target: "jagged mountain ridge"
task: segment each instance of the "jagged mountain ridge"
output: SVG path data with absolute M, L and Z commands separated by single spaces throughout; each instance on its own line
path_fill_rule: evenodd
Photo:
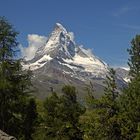
M 30 67 L 31 70 L 35 70 L 39 69 L 44 66 L 48 63 L 50 63 L 54 61 L 56 61 L 61 65 L 63 65 L 63 67 L 66 67 L 71 70 L 75 72 L 82 73 L 87 73 L 91 76 L 101 78 L 99 77 L 104 77 L 106 72 L 107 72 L 108 67 L 106 63 L 105 63 L 94 55 L 93 54 L 90 50 L 85 49 L 81 46 L 79 46 L 75 43 L 73 34 L 67 31 L 61 24 L 57 23 L 54 30 L 49 37 L 45 45 L 39 48 L 36 53 L 34 58 L 26 65 L 23 67 Z M 66 72 L 68 71 L 63 71 Z
M 33 59 L 29 61 L 27 61 L 25 65 L 24 63 L 24 68 L 30 68 L 33 72 L 34 73 L 33 82 L 39 93 L 42 97 L 46 96 L 49 91 L 50 93 L 50 87 L 53 87 L 55 90 L 60 91 L 61 87 L 65 84 L 71 84 L 77 87 L 82 91 L 79 92 L 83 92 L 83 88 L 91 82 L 95 85 L 96 90 L 101 93 L 102 90 L 103 92 L 103 81 L 108 71 L 108 65 L 92 53 L 92 51 L 88 49 L 86 49 L 82 46 L 81 45 L 77 45 L 74 39 L 74 36 L 72 32 L 68 32 L 60 23 L 56 23 L 55 27 L 51 34 L 49 35 L 48 40 L 47 40 L 45 45 L 40 47 L 37 51 Z M 123 83 L 122 81 L 120 80 Z

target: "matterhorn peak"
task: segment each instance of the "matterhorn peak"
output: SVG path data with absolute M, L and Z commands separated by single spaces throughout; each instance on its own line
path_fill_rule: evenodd
M 59 66 L 55 68 L 57 69 L 58 67 L 60 68 L 65 67 L 65 71 L 67 72 L 66 68 L 67 69 L 71 71 L 74 71 L 74 76 L 77 72 L 77 77 L 81 72 L 81 76 L 86 73 L 87 75 L 91 75 L 94 77 L 104 77 L 106 72 L 107 72 L 107 65 L 97 57 L 93 55 L 92 51 L 88 49 L 84 49 L 84 47 L 82 47 L 76 44 L 74 40 L 74 35 L 72 32 L 68 32 L 63 26 L 62 24 L 58 23 L 56 23 L 55 27 L 51 34 L 49 35 L 48 40 L 47 40 L 45 45 L 38 49 L 36 53 L 34 58 L 29 65 L 29 66 L 32 70 L 36 70 L 44 67 L 44 68 L 49 66 L 51 63 L 53 66 L 57 64 Z
M 28 69 L 32 70 L 34 75 L 32 80 L 34 83 L 40 90 L 41 96 L 42 94 L 42 90 L 45 95 L 48 90 L 50 92 L 48 87 L 52 87 L 58 89 L 64 84 L 71 84 L 79 88 L 80 86 L 81 91 L 84 91 L 84 87 L 86 87 L 90 82 L 94 82 L 97 86 L 95 86 L 99 91 L 103 89 L 103 87 L 102 80 L 105 79 L 106 75 L 108 72 L 108 65 L 96 56 L 94 55 L 90 49 L 86 49 L 82 46 L 76 43 L 75 40 L 73 32 L 69 32 L 62 24 L 58 23 L 56 23 L 53 29 L 53 30 L 48 37 L 47 40 L 43 46 L 40 46 L 37 51 L 33 59 L 24 63 L 23 66 L 24 69 Z
M 59 30 L 64 32 L 67 33 L 67 31 L 65 27 L 61 24 L 60 23 L 56 23 L 55 28 L 55 29 L 59 29 Z

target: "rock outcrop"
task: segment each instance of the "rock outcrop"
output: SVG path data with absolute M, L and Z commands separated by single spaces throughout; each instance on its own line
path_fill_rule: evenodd
M 10 136 L 4 132 L 0 130 L 0 140 L 17 140 L 15 137 L 11 136 Z

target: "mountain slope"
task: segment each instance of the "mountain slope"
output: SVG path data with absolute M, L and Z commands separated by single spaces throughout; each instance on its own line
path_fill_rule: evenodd
M 116 74 L 117 76 L 122 78 L 125 82 L 129 82 L 130 80 L 129 70 L 124 68 L 118 68 L 114 71 L 116 71 Z
M 38 90 L 36 94 L 42 98 L 44 98 L 50 92 L 50 88 L 53 87 L 55 91 L 56 90 L 60 92 L 61 87 L 65 84 L 71 84 L 77 87 L 81 90 L 79 92 L 79 96 L 83 95 L 85 87 L 90 83 L 88 82 L 92 82 L 95 87 L 97 97 L 101 95 L 104 87 L 103 81 L 108 71 L 108 65 L 100 59 L 93 54 L 91 50 L 87 49 L 80 45 L 77 45 L 74 40 L 74 36 L 72 32 L 68 32 L 61 24 L 57 23 L 56 23 L 55 27 L 51 34 L 49 35 L 48 40 L 47 40 L 45 45 L 40 47 L 37 51 L 33 59 L 25 63 L 24 66 L 25 69 L 29 68 L 33 71 L 34 75 L 33 80 L 32 78 L 33 83 Z

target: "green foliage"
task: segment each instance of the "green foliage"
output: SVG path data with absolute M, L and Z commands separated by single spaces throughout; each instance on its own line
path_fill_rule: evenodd
M 17 43 L 16 38 L 18 34 L 13 28 L 11 24 L 9 24 L 9 23 L 4 17 L 0 17 L 0 50 L 1 48 L 0 53 L 0 61 L 3 61 L 7 59 L 12 59 L 15 54 L 15 52 L 14 52 L 16 49 L 18 42 Z
M 106 85 L 105 91 L 105 95 L 99 99 L 91 98 L 91 103 L 90 107 L 92 107 L 92 108 L 88 114 L 91 117 L 87 117 L 87 121 L 88 120 L 85 124 L 85 139 L 106 140 L 116 140 L 121 139 L 121 135 L 118 116 L 119 109 L 118 104 L 118 94 L 115 79 L 116 79 L 115 75 L 115 71 L 112 69 L 110 69 L 109 74 L 110 75 L 107 75 L 105 83 Z
M 121 134 L 119 122 L 118 117 L 119 110 L 118 99 L 119 94 L 117 90 L 116 82 L 116 78 L 115 71 L 112 69 L 110 69 L 109 73 L 109 77 L 108 75 L 105 82 L 106 83 L 105 94 L 101 99 L 100 102 L 101 109 L 102 109 L 100 122 L 103 129 L 102 132 L 104 134 L 104 138 L 108 140 L 116 140 L 121 139 Z M 106 126 L 104 129 L 103 126 Z
M 130 75 L 133 77 L 138 77 L 136 76 L 140 75 L 140 35 L 136 35 L 136 37 L 131 41 L 131 45 L 132 45 L 130 49 L 128 49 L 128 50 L 130 57 L 128 64 L 130 68 Z
M 46 127 L 45 122 L 47 112 L 45 108 L 44 107 L 44 102 L 42 100 L 36 99 L 36 107 L 38 115 L 37 120 L 37 125 L 35 125 L 35 131 L 32 136 L 33 138 L 33 140 L 45 140 Z
M 140 110 L 139 112 L 140 108 L 140 76 L 138 79 L 138 77 L 134 79 L 133 79 L 131 83 L 130 83 L 128 88 L 124 90 L 124 94 L 122 96 L 120 101 L 121 103 L 121 112 L 120 112 L 122 119 L 121 117 L 122 121 L 121 123 L 122 127 L 122 131 L 123 137 L 125 137 L 127 139 L 134 139 L 135 135 L 137 132 L 138 125 L 140 122 Z
M 36 122 L 37 120 L 36 119 L 38 114 L 37 113 L 36 107 L 36 103 L 34 98 L 30 98 L 30 100 L 29 98 L 26 105 L 23 109 L 23 113 L 24 113 L 22 118 L 23 122 L 23 129 L 24 139 L 27 140 L 32 140 L 32 134 L 33 134 L 35 130 Z
M 136 136 L 134 139 L 135 140 L 140 140 L 140 124 L 138 124 L 138 126 Z
M 31 85 L 31 72 L 29 71 L 22 70 L 21 61 L 22 60 L 17 60 L 15 57 L 17 53 L 17 48 L 18 42 L 16 41 L 17 35 L 18 34 L 14 29 L 12 25 L 4 18 L 0 16 L 0 129 L 1 129 L 9 134 L 16 136 L 19 139 L 27 135 L 31 135 L 33 131 L 32 126 L 33 128 L 34 122 L 33 124 L 35 117 L 36 119 L 36 108 L 35 103 L 32 99 L 28 99 L 30 98 L 28 94 L 29 93 L 29 89 Z M 30 128 L 26 125 L 30 118 Z M 29 128 L 29 130 L 28 134 L 24 131 Z M 31 138 L 27 139 L 30 140 Z
M 130 140 L 135 138 L 138 130 L 138 125 L 140 122 L 140 37 L 138 34 L 132 41 L 132 45 L 130 49 L 129 50 L 130 58 L 129 62 L 130 70 L 130 74 L 132 77 L 131 81 L 128 86 L 124 91 L 124 92 L 121 97 L 120 104 L 121 102 L 121 107 L 120 116 L 122 128 L 122 134 L 124 139 L 128 139 Z
M 63 94 L 63 95 L 59 97 L 58 97 L 56 93 L 52 93 L 52 95 L 45 100 L 44 106 L 47 111 L 47 114 L 45 122 L 46 126 L 46 139 L 63 140 L 82 140 L 82 137 L 83 133 L 80 128 L 79 119 L 80 115 L 81 115 L 85 112 L 85 108 L 84 108 L 77 102 L 76 93 L 75 87 L 70 86 L 66 86 L 62 88 Z
M 16 39 L 17 32 L 14 31 L 12 27 L 5 19 L 6 18 L 0 18 L 0 128 L 5 131 L 8 131 L 10 122 L 12 122 L 14 117 L 15 117 L 12 112 L 13 112 L 13 107 L 12 109 L 11 104 L 13 104 L 13 102 L 10 101 L 12 100 L 17 97 L 13 96 L 13 95 L 11 92 L 12 89 L 13 91 L 12 77 L 14 76 L 13 73 L 15 73 L 14 65 L 15 67 L 16 63 L 12 59 L 14 51 L 13 51 L 15 48 L 17 44 Z

